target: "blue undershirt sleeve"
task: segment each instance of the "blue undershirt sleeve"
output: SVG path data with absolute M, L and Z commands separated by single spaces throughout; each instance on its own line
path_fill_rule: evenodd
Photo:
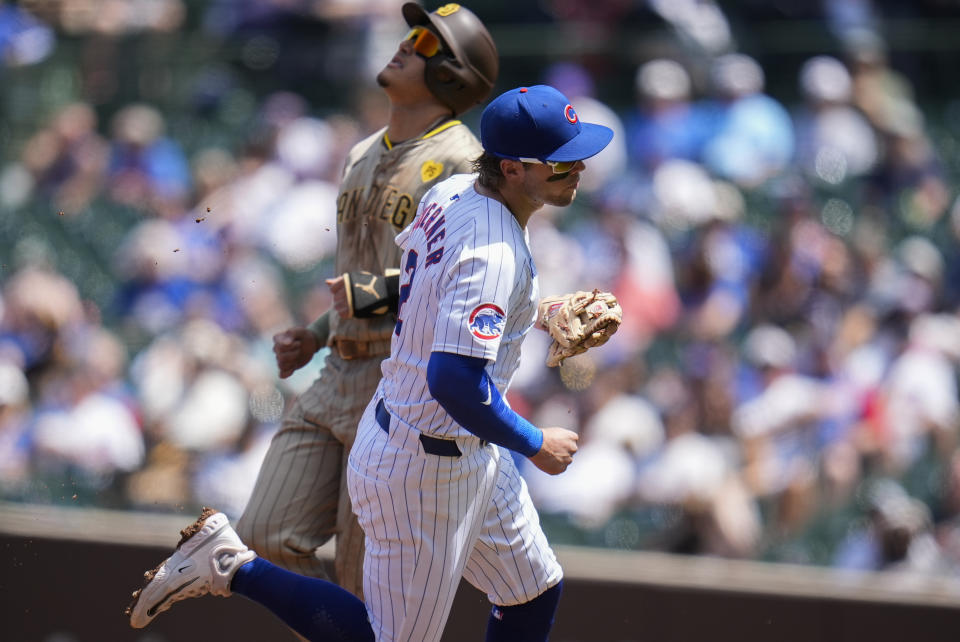
M 428 363 L 427 378 L 430 393 L 455 421 L 478 437 L 530 457 L 539 452 L 543 442 L 543 432 L 514 411 L 507 405 L 485 370 L 486 359 L 443 352 L 432 352 Z

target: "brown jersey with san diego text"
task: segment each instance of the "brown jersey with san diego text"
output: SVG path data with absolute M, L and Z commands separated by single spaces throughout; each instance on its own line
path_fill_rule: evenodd
M 472 172 L 471 161 L 479 156 L 482 150 L 474 134 L 458 120 L 447 120 L 419 137 L 398 143 L 391 143 L 384 128 L 355 145 L 348 155 L 337 203 L 337 248 L 335 274 L 363 270 L 376 274 L 384 274 L 386 269 L 399 267 L 400 251 L 394 242 L 395 235 L 413 220 L 421 197 L 434 185 L 453 174 Z M 392 315 L 370 319 L 340 319 L 331 311 L 331 338 L 343 338 L 364 341 L 389 342 L 395 320 Z

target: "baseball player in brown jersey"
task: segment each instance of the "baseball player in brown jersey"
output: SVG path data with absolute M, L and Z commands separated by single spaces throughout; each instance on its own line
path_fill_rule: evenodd
M 264 460 L 251 497 L 235 528 L 245 542 L 275 564 L 308 576 L 326 576 L 315 551 L 336 534 L 335 570 L 339 584 L 361 598 L 364 536 L 351 509 L 345 482 L 345 465 L 359 421 L 381 378 L 380 363 L 390 352 L 390 338 L 394 328 L 400 252 L 393 238 L 412 220 L 421 197 L 437 183 L 454 174 L 472 172 L 470 161 L 482 153 L 474 133 L 455 117 L 486 99 L 496 81 L 498 66 L 497 50 L 487 29 L 471 11 L 457 4 L 447 4 L 430 13 L 414 3 L 405 3 L 401 11 L 411 30 L 394 56 L 376 78 L 390 100 L 389 125 L 357 144 L 347 156 L 338 198 L 336 278 L 327 280 L 337 304 L 308 327 L 292 327 L 274 337 L 274 348 L 281 378 L 309 363 L 321 346 L 332 347 L 319 376 L 288 410 Z

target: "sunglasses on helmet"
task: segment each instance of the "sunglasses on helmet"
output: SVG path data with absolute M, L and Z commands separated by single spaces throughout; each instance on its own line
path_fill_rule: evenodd
M 525 163 L 542 164 L 550 166 L 554 174 L 564 174 L 571 171 L 580 160 L 568 161 L 543 161 L 533 158 L 519 158 L 518 160 Z
M 405 41 L 412 41 L 414 52 L 424 58 L 431 58 L 441 52 L 443 48 L 438 36 L 428 29 L 422 26 L 414 26 L 406 36 Z

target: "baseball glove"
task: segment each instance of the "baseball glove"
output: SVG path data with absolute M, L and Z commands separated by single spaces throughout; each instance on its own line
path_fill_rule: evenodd
M 604 344 L 617 330 L 622 320 L 622 309 L 613 293 L 596 290 L 591 292 L 581 291 L 570 294 L 547 297 L 541 300 L 538 307 L 538 324 L 547 331 L 553 340 L 549 348 L 545 365 L 552 367 L 560 365 L 565 358 L 582 353 L 589 349 Z

